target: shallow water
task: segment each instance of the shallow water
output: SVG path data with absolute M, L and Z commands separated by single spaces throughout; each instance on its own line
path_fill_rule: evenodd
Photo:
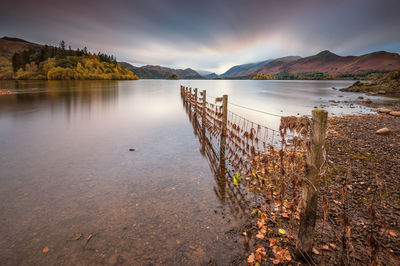
M 276 114 L 290 115 L 309 114 L 314 107 L 327 104 L 329 100 L 355 100 L 358 94 L 340 92 L 330 87 L 344 88 L 353 82 L 345 81 L 190 81 L 141 80 L 133 81 L 52 81 L 0 82 L 0 89 L 10 89 L 18 94 L 0 96 L 0 265 L 63 264 L 69 265 L 106 264 L 200 264 L 210 262 L 227 264 L 246 247 L 246 241 L 233 243 L 228 232 L 238 227 L 246 214 L 242 208 L 243 200 L 229 189 L 229 185 L 214 174 L 209 160 L 202 156 L 198 140 L 180 99 L 179 85 L 206 89 L 209 96 L 228 94 L 230 102 Z M 276 128 L 280 118 L 229 105 L 229 110 L 269 127 Z M 327 107 L 331 114 L 369 112 L 368 107 L 343 105 Z M 65 241 L 78 232 L 84 236 L 78 241 Z M 48 254 L 41 254 L 45 246 L 49 247 Z M 89 234 L 95 235 L 87 243 L 86 239 Z

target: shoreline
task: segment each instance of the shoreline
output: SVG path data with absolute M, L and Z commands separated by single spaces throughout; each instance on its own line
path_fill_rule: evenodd
M 312 261 L 317 264 L 336 264 L 343 255 L 347 263 L 353 263 L 369 264 L 370 254 L 367 238 L 373 225 L 368 215 L 367 207 L 372 205 L 379 214 L 381 225 L 373 230 L 376 238 L 383 245 L 377 255 L 382 261 L 390 261 L 395 264 L 400 260 L 398 249 L 400 245 L 400 232 L 396 225 L 400 220 L 396 213 L 400 208 L 400 200 L 398 189 L 400 182 L 398 175 L 400 171 L 400 118 L 383 113 L 370 114 L 345 115 L 341 117 L 329 117 L 326 142 L 327 158 L 328 167 L 320 188 L 316 227 L 314 232 L 317 239 L 314 245 L 316 249 L 312 255 Z M 268 204 L 263 191 L 248 191 L 255 198 L 248 210 L 249 215 L 247 221 L 235 232 L 241 236 L 245 232 L 245 241 L 253 244 L 249 252 L 244 252 L 240 257 L 242 263 L 247 260 L 254 247 L 264 247 L 267 253 L 267 263 L 273 254 L 267 239 L 260 240 L 255 237 L 259 229 L 257 225 L 257 216 L 253 216 L 249 213 L 255 208 L 260 209 L 263 205 Z M 340 240 L 345 227 L 342 220 L 344 212 L 350 220 L 351 240 L 345 244 Z M 289 239 L 286 248 L 290 252 L 293 263 L 302 262 L 294 256 L 296 248 L 293 241 Z M 322 221 L 323 214 L 322 207 L 323 197 L 329 200 L 328 218 L 326 222 Z M 282 219 L 277 221 L 280 228 L 291 229 L 290 222 Z M 390 132 L 384 135 L 376 134 L 377 130 L 385 127 L 389 128 Z M 344 202 L 341 192 L 344 186 L 346 190 L 346 198 Z M 397 103 L 393 109 L 400 110 L 400 103 Z M 347 251 L 351 254 L 352 258 L 346 257 Z M 295 238 L 298 234 L 291 231 Z M 266 213 L 269 217 L 274 214 Z M 238 263 L 239 259 L 231 262 Z M 232 239 L 236 241 L 237 236 Z

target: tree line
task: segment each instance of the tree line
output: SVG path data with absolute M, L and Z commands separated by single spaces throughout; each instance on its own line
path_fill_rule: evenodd
M 82 49 L 77 48 L 76 50 L 72 49 L 71 46 L 66 47 L 65 41 L 61 40 L 59 47 L 44 45 L 39 49 L 35 49 L 31 48 L 15 54 L 13 55 L 12 60 L 13 71 L 16 72 L 20 69 L 26 70 L 27 64 L 31 64 L 33 62 L 37 65 L 45 61 L 49 58 L 56 57 L 56 66 L 65 67 L 71 67 L 66 57 L 75 56 L 80 57 L 94 55 L 88 51 L 86 46 Z M 117 64 L 116 57 L 112 55 L 108 55 L 100 52 L 97 55 L 100 61 L 115 64 Z
M 26 50 L 14 54 L 12 58 L 12 65 L 14 73 L 10 76 L 15 79 L 26 79 L 57 80 L 72 79 L 76 80 L 89 79 L 113 80 L 126 79 L 139 79 L 136 75 L 122 66 L 118 65 L 116 59 L 113 55 L 109 55 L 102 53 L 91 53 L 86 48 L 73 50 L 70 45 L 67 49 L 65 43 L 61 41 L 59 47 L 45 45 L 39 48 Z

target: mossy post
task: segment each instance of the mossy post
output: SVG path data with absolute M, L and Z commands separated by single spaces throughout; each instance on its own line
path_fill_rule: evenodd
M 314 236 L 314 229 L 316 221 L 316 217 L 320 178 L 320 172 L 324 162 L 324 151 L 327 122 L 328 112 L 323 110 L 312 110 L 312 116 L 310 146 L 309 152 L 307 158 L 307 168 L 305 180 L 303 183 L 302 192 L 302 196 L 300 202 L 300 222 L 297 247 L 297 255 L 306 259 L 312 252 Z

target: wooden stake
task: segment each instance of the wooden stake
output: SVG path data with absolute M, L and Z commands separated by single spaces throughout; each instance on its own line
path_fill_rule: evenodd
M 225 156 L 227 129 L 227 111 L 228 99 L 228 95 L 223 95 L 222 110 L 222 119 L 221 132 L 220 151 L 220 161 L 221 175 L 224 174 L 225 176 Z
M 194 89 L 195 97 L 195 110 L 198 110 L 196 109 L 197 107 L 197 88 Z
M 201 126 L 202 132 L 202 152 L 204 155 L 205 150 L 205 146 L 206 130 L 206 118 L 207 120 L 206 113 L 206 90 L 203 90 L 203 94 L 202 111 L 202 122 Z
M 327 111 L 321 110 L 313 110 L 312 113 L 311 138 L 310 149 L 307 158 L 307 162 L 306 179 L 303 183 L 302 193 L 302 197 L 300 201 L 300 224 L 298 236 L 297 251 L 297 255 L 307 260 L 312 252 L 314 233 L 314 229 L 316 221 L 317 204 L 318 198 L 320 179 L 320 174 L 321 168 L 324 162 L 324 150 L 328 114 Z

